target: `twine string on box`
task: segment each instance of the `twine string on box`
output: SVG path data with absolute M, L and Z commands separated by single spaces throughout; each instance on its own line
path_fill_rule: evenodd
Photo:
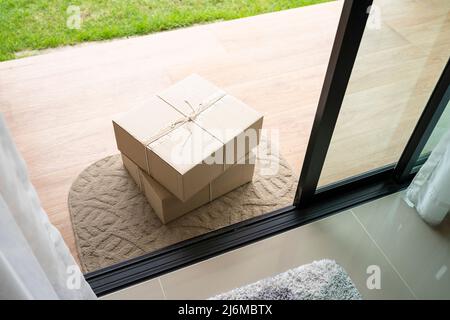
M 193 112 L 189 114 L 185 114 L 182 118 L 176 120 L 166 127 L 163 128 L 157 133 L 150 138 L 145 140 L 144 143 L 145 148 L 149 148 L 150 144 L 158 140 L 188 122 L 192 122 L 203 112 L 223 98 L 227 93 L 219 89 L 218 91 L 211 95 L 206 99 L 200 103 L 197 108 L 194 108 L 188 100 L 183 100 Z M 192 135 L 191 128 L 187 127 L 189 133 L 183 143 L 180 153 L 184 150 L 185 146 L 189 140 Z M 145 150 L 147 170 L 150 174 L 150 169 L 148 156 L 148 152 Z M 173 108 L 178 111 L 178 109 L 174 106 L 165 100 L 160 98 Z M 210 134 L 218 140 L 221 141 L 216 137 L 208 132 Z

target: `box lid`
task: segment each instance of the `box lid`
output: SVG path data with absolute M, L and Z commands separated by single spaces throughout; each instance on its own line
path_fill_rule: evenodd
M 202 78 L 198 74 L 193 74 L 174 84 L 157 95 L 160 97 L 160 98 L 186 116 L 192 115 L 193 109 L 191 108 L 196 108 L 200 105 L 209 102 L 211 106 L 216 98 L 217 100 L 226 95 L 224 91 L 210 82 Z
M 113 119 L 113 122 L 120 126 L 136 139 L 140 141 L 144 144 L 147 140 L 156 135 L 164 128 L 166 128 L 179 119 L 183 118 L 182 114 L 174 108 L 168 107 L 166 103 L 157 97 L 153 97 L 144 105 L 132 108 L 127 112 L 121 114 Z
M 222 143 L 195 123 L 190 121 L 169 132 L 163 136 L 149 144 L 148 147 L 156 154 L 179 172 L 179 174 L 183 175 L 195 166 L 201 163 L 217 152 L 221 152 L 223 145 Z M 223 159 L 223 154 L 219 157 Z
M 158 96 L 186 116 L 192 116 L 193 121 L 223 143 L 227 144 L 263 118 L 262 114 L 247 105 L 238 99 L 228 94 L 217 86 L 195 74 L 193 74 L 173 85 L 159 94 Z

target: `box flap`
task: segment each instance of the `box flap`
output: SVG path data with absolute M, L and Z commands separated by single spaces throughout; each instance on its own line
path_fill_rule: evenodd
M 261 119 L 263 115 L 236 98 L 230 95 L 227 95 L 215 103 L 213 107 L 207 109 L 198 115 L 194 120 L 197 124 L 220 140 L 225 144 L 230 141 L 250 127 L 256 122 Z
M 176 83 L 160 93 L 158 96 L 172 106 L 185 115 L 188 116 L 192 114 L 194 110 L 192 109 L 198 109 L 199 105 L 208 101 L 219 94 L 225 95 L 224 91 L 210 82 L 195 74 L 193 74 Z
M 200 164 L 214 153 L 219 152 L 223 152 L 223 144 L 218 140 L 193 122 L 189 121 L 148 145 L 148 148 L 169 164 L 178 172 L 183 175 L 197 165 Z M 223 153 L 220 157 L 223 164 Z
M 136 139 L 143 143 L 152 137 L 158 134 L 162 129 L 166 128 L 179 119 L 183 118 L 183 115 L 176 110 L 167 105 L 166 103 L 157 97 L 152 97 L 145 105 L 133 108 L 126 113 L 116 117 L 113 121 Z

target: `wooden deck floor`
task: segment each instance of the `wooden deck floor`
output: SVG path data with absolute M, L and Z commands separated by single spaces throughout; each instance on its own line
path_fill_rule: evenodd
M 67 205 L 67 194 L 73 180 L 88 165 L 105 156 L 117 153 L 111 122 L 112 116 L 144 102 L 156 92 L 193 72 L 209 79 L 265 114 L 265 128 L 279 129 L 280 135 L 280 150 L 296 171 L 300 171 L 343 2 L 339 1 L 231 21 L 204 25 L 146 36 L 108 42 L 84 44 L 76 47 L 59 49 L 37 56 L 0 63 L 0 110 L 4 115 L 17 145 L 27 163 L 31 179 L 51 220 L 61 232 L 73 254 L 77 256 Z M 438 10 L 418 9 L 412 13 L 420 14 L 422 27 L 418 27 L 399 12 L 387 15 L 380 33 L 372 33 L 362 45 L 360 61 L 356 65 L 343 115 L 337 133 L 337 142 L 321 182 L 326 183 L 372 166 L 386 163 L 392 156 L 381 153 L 375 148 L 352 159 L 352 152 L 343 157 L 341 152 L 363 147 L 368 140 L 374 142 L 390 121 L 401 120 L 390 126 L 392 135 L 408 136 L 419 114 L 421 105 L 434 82 L 448 48 L 448 33 L 440 32 L 439 47 L 431 41 L 423 27 L 433 28 L 433 21 L 448 28 L 448 13 L 442 15 L 443 1 L 436 0 Z M 401 112 L 393 118 L 388 108 L 406 109 L 403 100 L 396 105 L 383 103 L 390 101 L 395 90 L 401 90 L 405 99 L 418 102 L 401 118 Z M 418 94 L 409 95 L 401 80 L 412 76 L 422 81 L 416 85 Z M 387 139 L 388 147 L 380 145 L 380 150 L 397 151 L 403 142 L 391 144 Z M 424 71 L 427 63 L 433 66 L 428 73 L 416 69 L 418 62 Z M 391 94 L 386 97 L 382 89 L 389 84 Z M 388 70 L 394 65 L 396 77 Z M 374 102 L 377 95 L 386 99 Z M 422 43 L 428 43 L 429 50 L 422 47 Z M 368 158 L 367 153 L 380 155 Z M 401 0 L 409 4 L 413 1 Z M 387 60 L 386 54 L 393 58 Z

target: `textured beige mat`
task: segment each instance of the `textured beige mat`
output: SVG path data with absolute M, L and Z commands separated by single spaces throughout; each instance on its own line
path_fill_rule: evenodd
M 167 246 L 271 211 L 292 204 L 297 182 L 285 159 L 280 158 L 278 170 L 273 170 L 276 156 L 272 153 L 258 159 L 253 181 L 165 225 L 161 223 L 136 185 L 123 167 L 120 155 L 111 156 L 94 163 L 83 171 L 74 182 L 70 189 L 68 201 L 76 243 L 83 271 L 88 272 L 120 262 Z M 267 171 L 278 171 L 268 175 Z

